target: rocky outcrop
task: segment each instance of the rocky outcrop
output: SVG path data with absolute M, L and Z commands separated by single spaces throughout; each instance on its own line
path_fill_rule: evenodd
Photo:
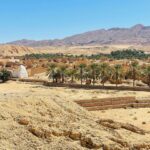
M 129 131 L 144 135 L 144 134 L 147 132 L 133 125 L 126 123 L 122 123 L 116 122 L 112 120 L 108 119 L 100 119 L 102 120 L 98 120 L 97 122 L 102 125 L 109 128 L 114 129 L 122 129 L 120 128 L 124 129 L 129 130 Z
M 39 52 L 35 50 L 35 49 L 24 46 L 10 45 L 0 45 L 0 56 L 22 56 L 26 54 L 38 53 Z

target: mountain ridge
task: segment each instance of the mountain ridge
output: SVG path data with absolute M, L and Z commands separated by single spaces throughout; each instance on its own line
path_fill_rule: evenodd
M 150 26 L 145 26 L 141 24 L 138 24 L 129 28 L 121 28 L 117 27 L 108 29 L 102 29 L 91 31 L 66 37 L 66 38 L 61 39 L 49 40 L 42 40 L 38 41 L 25 39 L 11 42 L 5 44 L 7 44 L 20 45 L 32 47 L 52 46 L 73 46 L 92 45 L 100 45 L 119 44 L 133 44 L 138 45 L 136 44 L 143 45 L 150 45 Z

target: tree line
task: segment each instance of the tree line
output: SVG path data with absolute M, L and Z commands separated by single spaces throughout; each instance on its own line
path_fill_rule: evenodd
M 128 66 L 120 64 L 111 65 L 108 63 L 99 63 L 101 64 L 95 63 L 91 63 L 87 65 L 87 64 L 83 62 L 75 65 L 71 65 L 54 63 L 50 63 L 48 66 L 47 74 L 50 80 L 51 78 L 53 83 L 64 83 L 70 81 L 71 83 L 75 83 L 75 81 L 79 81 L 82 86 L 84 84 L 82 83 L 89 84 L 93 84 L 93 85 L 101 83 L 102 86 L 105 86 L 105 84 L 108 80 L 111 84 L 115 84 L 117 88 L 118 84 L 122 84 L 126 79 L 126 81 L 130 79 L 133 83 L 133 87 L 135 87 L 135 84 L 136 80 L 140 80 L 144 83 L 148 85 L 150 88 L 150 66 L 140 66 L 138 62 L 138 61 L 133 60 L 135 61 L 131 61 L 131 62 Z
M 105 54 L 101 53 L 97 54 L 93 54 L 89 56 L 85 54 L 86 55 L 67 55 L 59 53 L 53 54 L 28 54 L 23 57 L 25 59 L 39 59 L 43 58 L 50 59 L 56 58 L 54 59 L 61 58 L 81 58 L 96 59 L 100 59 L 106 57 L 104 58 L 115 59 L 148 59 L 150 56 L 150 54 L 146 54 L 146 53 L 140 50 L 132 49 L 126 49 L 122 50 L 113 51 L 109 54 Z

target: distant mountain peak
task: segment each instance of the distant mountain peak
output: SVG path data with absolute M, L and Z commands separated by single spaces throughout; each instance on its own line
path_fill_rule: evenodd
M 133 26 L 132 29 L 143 29 L 145 26 L 141 24 L 137 24 Z
M 26 46 L 34 47 L 53 46 L 68 46 L 75 45 L 73 46 L 80 45 L 100 45 L 119 44 L 129 44 L 134 45 L 132 44 L 150 45 L 150 26 L 145 26 L 141 24 L 137 24 L 130 28 L 117 28 L 119 27 L 109 29 L 107 30 L 103 29 L 97 30 L 75 35 L 63 39 L 53 40 L 47 40 L 37 41 L 24 39 L 19 41 L 16 41 L 8 43 L 7 44 L 23 45 Z

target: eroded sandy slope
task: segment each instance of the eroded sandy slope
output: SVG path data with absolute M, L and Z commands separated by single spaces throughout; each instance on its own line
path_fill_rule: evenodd
M 117 122 L 112 122 L 109 120 L 105 120 L 99 121 L 101 118 L 93 115 L 91 112 L 88 112 L 73 102 L 73 100 L 85 98 L 99 97 L 103 97 L 108 96 L 110 91 L 86 90 L 80 90 L 60 88 L 53 88 L 45 87 L 41 85 L 37 85 L 21 83 L 10 82 L 5 84 L 0 84 L 0 149 L 20 150 L 21 149 L 28 150 L 26 149 L 35 150 L 40 149 L 44 150 L 53 149 L 80 149 L 78 150 L 87 149 L 119 149 L 140 148 L 149 149 L 150 143 L 150 134 L 133 126 L 126 124 L 121 124 Z M 145 93 L 145 96 L 149 96 L 149 93 Z M 135 95 L 137 93 L 130 93 L 131 95 Z

